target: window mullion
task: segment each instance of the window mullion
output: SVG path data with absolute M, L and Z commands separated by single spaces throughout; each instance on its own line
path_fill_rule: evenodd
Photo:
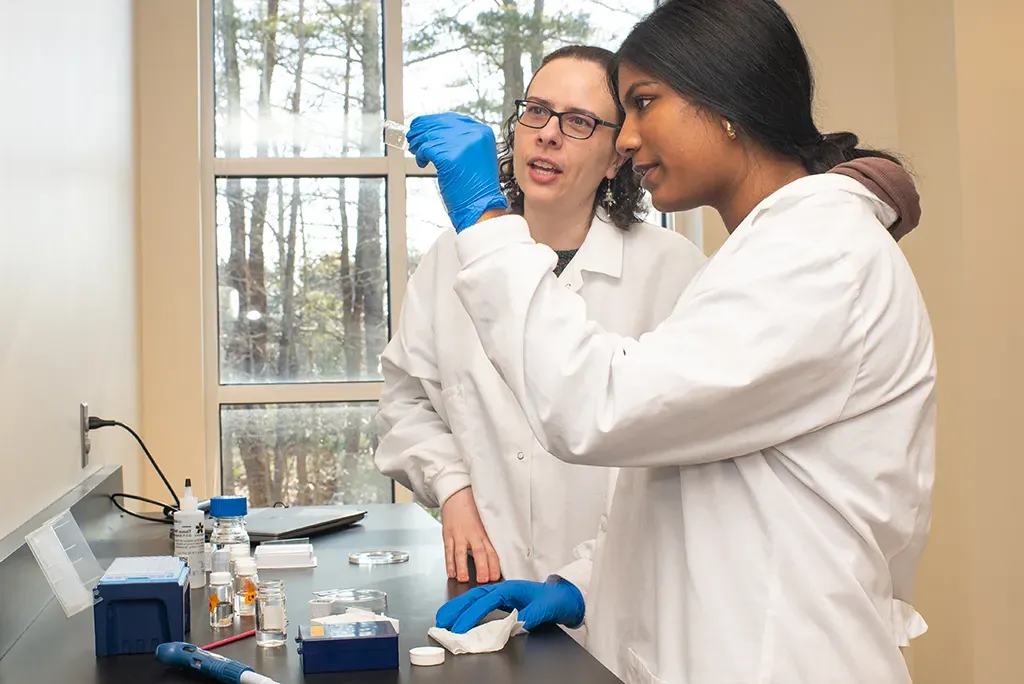
M 358 402 L 379 400 L 383 382 L 352 382 L 348 383 L 264 384 L 221 385 L 217 390 L 218 404 L 256 404 Z

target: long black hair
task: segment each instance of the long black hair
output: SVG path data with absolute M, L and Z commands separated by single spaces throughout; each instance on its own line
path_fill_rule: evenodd
M 851 132 L 821 133 L 813 120 L 813 78 L 807 54 L 791 19 L 775 0 L 667 0 L 633 28 L 618 51 L 611 77 L 617 95 L 617 65 L 624 62 L 663 82 L 699 108 L 730 121 L 736 131 L 777 154 L 800 160 L 810 174 L 823 173 L 843 162 L 864 157 L 881 157 L 900 164 L 900 160 L 889 153 L 858 147 L 859 138 Z
M 613 206 L 605 208 L 612 223 L 621 229 L 628 229 L 631 225 L 642 221 L 641 215 L 646 213 L 646 205 L 638 179 L 633 170 L 632 160 L 627 160 L 612 179 L 603 179 L 599 185 L 595 196 L 594 209 L 603 205 L 609 184 L 615 201 Z M 503 138 L 498 148 L 499 174 L 500 185 L 510 204 L 511 213 L 522 215 L 524 208 L 524 195 L 514 176 L 513 155 L 517 117 L 515 113 L 505 121 L 502 128 Z M 610 69 L 614 61 L 615 54 L 601 47 L 571 45 L 557 49 L 544 57 L 537 72 L 553 60 L 565 58 L 594 63 L 606 70 Z M 618 124 L 624 119 L 624 110 L 611 88 L 609 94 L 615 102 Z

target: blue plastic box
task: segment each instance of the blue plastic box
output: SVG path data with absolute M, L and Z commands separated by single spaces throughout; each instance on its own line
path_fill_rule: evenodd
M 179 558 L 167 556 L 118 558 L 112 563 L 93 591 L 97 602 L 94 606 L 95 651 L 97 657 L 126 654 L 153 653 L 160 643 L 186 640 L 184 635 L 190 631 L 190 589 L 187 565 Z
M 391 623 L 386 621 L 374 622 L 356 622 L 321 625 L 300 625 L 297 640 L 299 644 L 298 652 L 301 658 L 304 674 L 352 671 L 398 669 L 398 635 Z

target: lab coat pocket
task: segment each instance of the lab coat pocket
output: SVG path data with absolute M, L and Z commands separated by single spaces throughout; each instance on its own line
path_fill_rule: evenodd
M 626 684 L 666 684 L 662 680 L 655 676 L 645 662 L 630 648 L 628 651 L 629 660 L 625 677 Z
M 471 431 L 464 388 L 463 384 L 459 384 L 444 388 L 442 394 L 448 418 L 448 426 L 454 436 L 457 447 L 467 468 L 472 470 L 473 455 L 476 449 Z

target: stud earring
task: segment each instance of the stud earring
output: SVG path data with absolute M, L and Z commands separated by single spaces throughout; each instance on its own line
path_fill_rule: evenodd
M 725 122 L 725 128 L 727 136 L 734 141 L 737 137 L 737 134 L 731 121 L 727 120 Z
M 603 203 L 606 209 L 610 211 L 615 206 L 616 202 L 612 187 L 612 181 L 610 178 L 607 182 Z

